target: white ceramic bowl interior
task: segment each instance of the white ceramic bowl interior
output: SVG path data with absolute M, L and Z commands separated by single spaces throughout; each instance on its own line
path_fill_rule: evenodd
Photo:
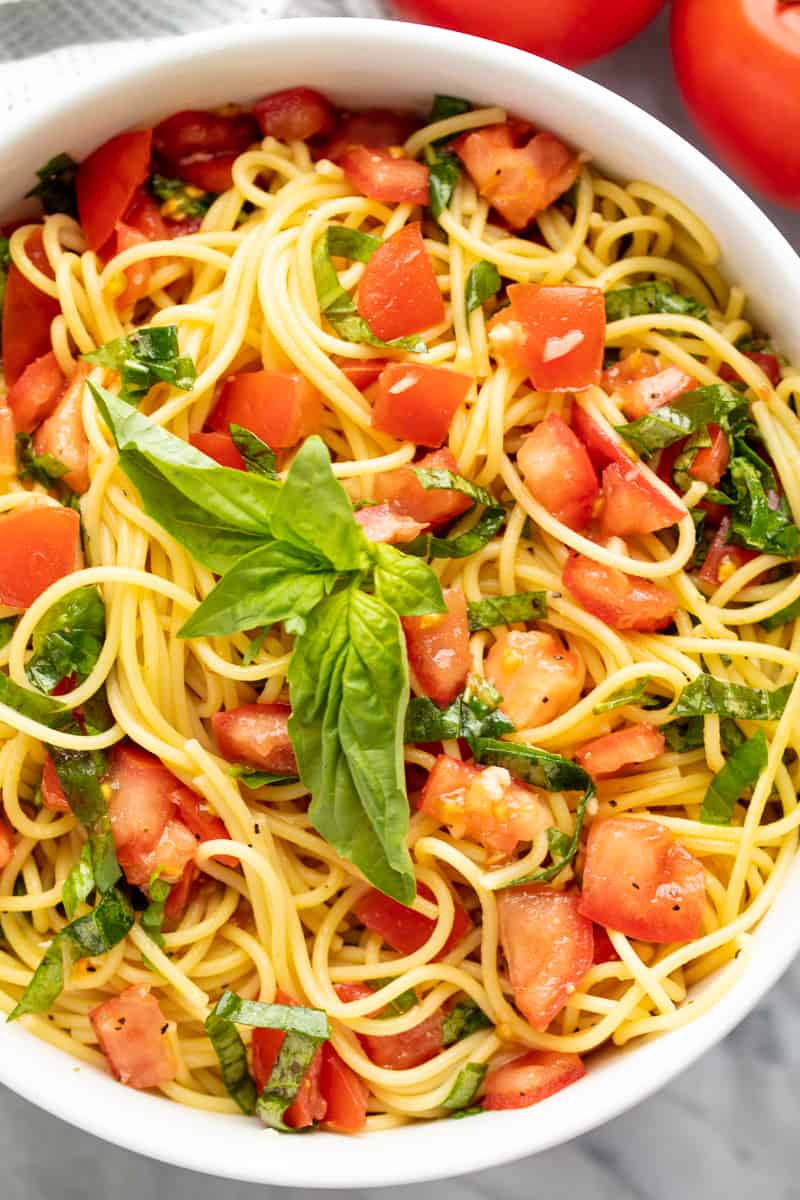
M 435 92 L 467 96 L 476 103 L 500 104 L 590 151 L 606 170 L 623 180 L 646 179 L 666 187 L 706 220 L 723 244 L 725 271 L 752 295 L 752 311 L 785 352 L 800 362 L 800 261 L 783 237 L 742 191 L 701 154 L 649 115 L 603 88 L 550 63 L 500 45 L 419 26 L 375 21 L 314 19 L 235 27 L 133 49 L 128 64 L 114 76 L 78 85 L 73 94 L 44 97 L 37 111 L 0 132 L 0 213 L 12 212 L 31 183 L 35 167 L 65 148 L 78 158 L 124 127 L 157 119 L 181 107 L 210 107 L 232 99 L 247 99 L 294 84 L 308 84 L 351 107 L 396 106 L 425 112 Z M 207 1114 L 125 1088 L 30 1035 L 21 1025 L 0 1025 L 0 1082 L 49 1112 L 111 1142 L 173 1164 L 232 1179 L 315 1188 L 355 1187 L 409 1183 L 478 1170 L 557 1145 L 614 1117 L 660 1087 L 721 1038 L 751 1010 L 800 949 L 800 866 L 797 862 L 774 907 L 758 930 L 751 961 L 737 984 L 710 1013 L 670 1035 L 592 1059 L 585 1080 L 532 1109 L 417 1125 L 353 1139 L 331 1134 L 287 1138 L 263 1130 L 256 1120 Z

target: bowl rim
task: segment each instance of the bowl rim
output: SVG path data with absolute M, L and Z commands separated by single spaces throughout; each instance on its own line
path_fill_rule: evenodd
M 176 1166 L 234 1180 L 299 1187 L 336 1188 L 407 1184 L 455 1176 L 508 1162 L 559 1145 L 610 1120 L 652 1094 L 725 1036 L 755 1005 L 789 965 L 800 947 L 800 924 L 781 917 L 777 910 L 800 902 L 800 869 L 790 872 L 759 929 L 778 927 L 777 947 L 757 975 L 746 968 L 734 988 L 708 1012 L 685 1027 L 609 1058 L 602 1066 L 603 1090 L 592 1086 L 592 1071 L 577 1087 L 585 1089 L 586 1103 L 572 1104 L 577 1089 L 554 1096 L 540 1109 L 482 1115 L 469 1122 L 429 1122 L 356 1139 L 321 1133 L 313 1154 L 303 1153 L 304 1139 L 286 1139 L 239 1119 L 182 1107 L 161 1097 L 122 1088 L 105 1073 L 80 1063 L 16 1025 L 0 1024 L 0 1083 L 53 1115 L 115 1145 Z M 738 210 L 735 224 L 747 226 L 763 252 L 780 267 L 776 279 L 800 300 L 800 261 L 787 240 L 757 206 L 721 169 L 659 120 L 594 81 L 513 48 L 445 30 L 406 23 L 339 17 L 286 19 L 263 24 L 239 23 L 220 29 L 138 43 L 130 61 L 120 67 L 118 55 L 111 70 L 34 104 L 23 114 L 13 114 L 0 137 L 0 153 L 12 158 L 55 112 L 76 114 L 109 96 L 117 85 L 148 79 L 156 70 L 258 47 L 312 47 L 322 39 L 344 50 L 391 46 L 412 52 L 421 45 L 470 64 L 529 73 L 532 82 L 568 91 L 577 107 L 598 110 L 627 131 L 635 130 L 681 159 L 688 179 L 703 174 L 705 188 L 713 187 L 727 210 Z M 626 1064 L 632 1053 L 641 1069 L 631 1073 Z M 667 1041 L 670 1053 L 657 1050 Z

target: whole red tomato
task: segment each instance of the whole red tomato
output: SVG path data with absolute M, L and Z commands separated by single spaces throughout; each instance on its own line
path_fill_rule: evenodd
M 401 15 L 429 24 L 442 26 L 512 45 L 568 66 L 576 66 L 604 55 L 632 38 L 649 22 L 663 6 L 666 0 L 506 0 L 498 5 L 486 0 L 394 0 L 394 6 Z
M 672 18 L 672 47 L 676 74 L 686 102 L 703 133 L 725 159 L 756 188 L 784 204 L 800 208 L 800 4 L 766 0 L 675 0 Z

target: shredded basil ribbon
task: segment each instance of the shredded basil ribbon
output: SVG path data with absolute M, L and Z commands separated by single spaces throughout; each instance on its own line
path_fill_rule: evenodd
M 703 320 L 707 320 L 707 309 L 702 303 L 691 297 L 684 296 L 674 290 L 669 283 L 662 281 L 653 281 L 610 291 L 605 295 L 606 319 L 611 322 L 635 316 L 656 313 L 664 313 L 694 316 Z
M 545 618 L 548 611 L 547 592 L 537 591 L 503 596 L 487 597 L 480 601 L 468 603 L 468 620 L 470 632 Z
M 165 907 L 172 888 L 170 884 L 155 875 L 149 882 L 148 889 L 149 905 L 143 912 L 140 919 L 141 927 L 159 947 L 163 947 L 164 941 L 162 930 L 165 914 Z
M 724 385 L 713 385 L 685 393 L 669 403 L 661 405 L 640 419 L 614 428 L 643 454 L 649 456 L 705 428 L 711 423 L 717 423 L 724 427 L 732 415 L 746 406 L 746 400 L 736 391 Z
M 248 470 L 274 480 L 279 480 L 279 475 L 276 468 L 277 459 L 274 451 L 261 439 L 249 430 L 232 422 L 229 427 L 230 436 L 242 456 Z
M 135 405 L 158 383 L 165 382 L 180 390 L 190 391 L 196 379 L 195 365 L 190 357 L 180 355 L 177 326 L 145 327 L 106 343 L 97 349 L 82 356 L 86 361 L 117 371 L 121 381 L 120 398 Z
M 106 773 L 104 756 L 99 751 L 76 751 L 50 745 L 49 750 L 60 783 L 71 810 L 88 832 L 93 876 L 97 889 L 101 894 L 109 891 L 121 876 L 107 804 L 100 781 Z
M 41 691 L 50 692 L 65 678 L 75 674 L 78 684 L 88 677 L 98 660 L 105 637 L 105 609 L 97 587 L 83 587 L 70 592 L 52 606 L 35 626 L 32 637 L 32 654 L 25 667 L 27 678 Z
M 501 278 L 496 266 L 486 260 L 481 260 L 472 267 L 468 274 L 465 289 L 465 304 L 468 316 L 499 291 L 502 285 Z
M 443 1107 L 453 1110 L 463 1110 L 469 1107 L 475 1098 L 485 1078 L 488 1068 L 485 1063 L 470 1063 L 466 1064 L 460 1071 L 450 1092 L 443 1102 Z
M 456 558 L 467 557 L 475 553 L 490 541 L 505 524 L 507 517 L 506 509 L 497 502 L 489 492 L 461 476 L 442 468 L 413 468 L 420 483 L 426 490 L 454 490 L 469 497 L 475 505 L 483 507 L 484 511 L 476 523 L 468 530 L 453 537 L 440 537 L 430 534 L 423 534 L 403 546 L 404 552 L 409 555 L 431 558 Z
M 753 787 L 768 764 L 768 748 L 765 736 L 761 729 L 754 736 L 741 742 L 728 759 L 723 767 L 714 777 L 706 792 L 700 811 L 700 820 L 705 823 L 717 825 L 729 825 L 737 802 L 748 789 Z
M 86 901 L 96 885 L 93 868 L 91 845 L 87 842 L 83 847 L 78 861 L 71 869 L 63 884 L 61 901 L 68 919 L 72 921 L 80 904 Z
M 376 1014 L 379 1019 L 387 1019 L 401 1015 L 417 1005 L 418 998 L 414 989 L 408 989 L 391 1000 L 385 1002 L 379 1013 Z M 367 985 L 377 993 L 376 1000 L 380 1000 L 380 991 L 392 982 L 391 978 L 372 981 L 368 980 Z
M 676 718 L 710 715 L 717 715 L 743 720 L 756 720 L 765 721 L 778 720 L 782 715 L 793 686 L 789 684 L 771 691 L 722 681 L 709 674 L 704 673 L 697 676 L 681 693 L 672 715 Z
M 649 675 L 638 680 L 636 684 L 628 689 L 622 689 L 610 696 L 608 700 L 599 703 L 593 707 L 593 714 L 598 715 L 628 705 L 638 704 L 648 708 L 661 706 L 661 701 L 656 697 L 648 696 L 647 688 L 652 679 Z
M 516 729 L 513 723 L 499 707 L 502 697 L 487 682 L 473 677 L 472 684 L 443 710 L 427 697 L 415 697 L 410 700 L 406 716 L 404 739 L 407 744 L 426 743 L 462 738 L 471 742 L 481 738 L 497 738 Z
M 252 790 L 265 786 L 298 782 L 297 777 L 257 770 L 235 764 L 228 768 L 228 774 L 237 779 L 245 786 Z
M 168 178 L 156 173 L 152 175 L 148 185 L 154 197 L 165 203 L 167 207 L 166 211 L 162 210 L 169 220 L 178 220 L 189 218 L 203 217 L 217 198 L 217 193 L 205 192 L 198 188 L 188 184 L 184 180 Z
M 486 1013 L 472 1000 L 468 998 L 455 1004 L 444 1017 L 442 1025 L 442 1043 L 444 1047 L 450 1046 L 483 1029 L 492 1027 L 493 1023 Z
M 77 162 L 67 153 L 62 152 L 52 158 L 36 171 L 39 182 L 26 194 L 26 198 L 35 197 L 39 198 L 43 211 L 48 214 L 63 213 L 78 218 L 78 211 L 76 189 L 76 182 L 79 166 Z
M 762 619 L 760 623 L 765 630 L 771 631 L 784 625 L 800 617 L 800 597 L 796 601 L 768 617 Z

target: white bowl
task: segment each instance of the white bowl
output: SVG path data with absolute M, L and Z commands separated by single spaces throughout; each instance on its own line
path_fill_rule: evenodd
M 725 272 L 751 294 L 753 312 L 785 352 L 800 362 L 800 261 L 784 238 L 741 190 L 701 154 L 649 115 L 603 88 L 550 63 L 500 45 L 415 25 L 358 20 L 312 20 L 235 27 L 132 50 L 129 62 L 111 78 L 82 84 L 71 96 L 53 95 L 14 127 L 0 131 L 0 214 L 13 208 L 30 185 L 35 167 L 65 148 L 78 158 L 117 131 L 188 106 L 210 107 L 233 98 L 245 99 L 294 84 L 309 84 L 348 105 L 417 107 L 423 113 L 435 92 L 464 95 L 477 102 L 503 105 L 591 152 L 608 171 L 623 180 L 646 179 L 667 187 L 704 218 L 723 243 Z M 753 956 L 740 981 L 711 1012 L 674 1033 L 592 1060 L 586 1078 L 535 1108 L 418 1125 L 356 1138 L 321 1133 L 308 1137 L 284 1137 L 264 1131 L 255 1119 L 207 1114 L 122 1087 L 104 1073 L 82 1065 L 16 1026 L 0 1025 L 0 1082 L 49 1112 L 111 1142 L 166 1162 L 230 1179 L 313 1188 L 356 1187 L 412 1183 L 482 1169 L 558 1145 L 611 1119 L 666 1083 L 737 1025 L 782 973 L 800 947 L 800 866 L 797 862 L 771 911 L 757 931 Z

